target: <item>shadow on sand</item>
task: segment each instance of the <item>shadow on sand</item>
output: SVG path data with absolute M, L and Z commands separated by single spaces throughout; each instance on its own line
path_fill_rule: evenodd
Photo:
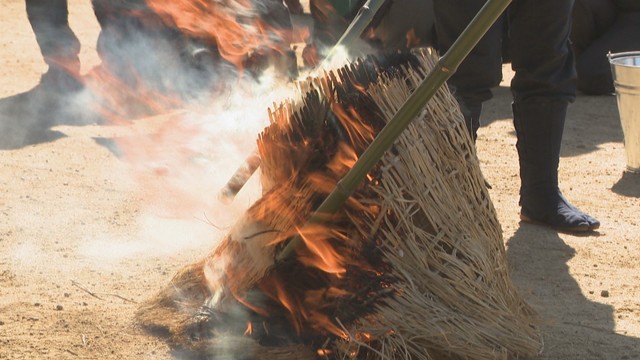
M 640 198 L 640 173 L 633 173 L 625 171 L 622 175 L 620 179 L 613 185 L 612 190 L 615 193 L 623 196 L 636 198 Z
M 74 125 L 78 126 L 103 122 L 100 116 L 81 104 L 80 100 L 85 90 L 79 90 L 72 92 L 62 92 L 50 89 L 42 85 L 38 85 L 29 91 L 0 99 L 0 150 L 18 149 L 30 145 L 54 141 L 66 136 L 62 133 L 51 129 L 58 125 Z
M 545 349 L 540 358 L 545 359 L 613 359 L 610 355 L 615 354 L 615 359 L 637 359 L 640 339 L 615 333 L 613 306 L 591 301 L 584 296 L 578 284 L 569 272 L 568 261 L 574 257 L 576 251 L 564 242 L 555 231 L 521 223 L 521 226 L 507 243 L 507 255 L 513 281 L 528 301 L 538 312 L 541 318 Z M 554 357 L 546 357 L 545 353 L 551 353 Z

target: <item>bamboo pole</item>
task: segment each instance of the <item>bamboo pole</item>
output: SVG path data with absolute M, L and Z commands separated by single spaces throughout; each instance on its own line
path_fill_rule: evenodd
M 324 64 L 328 63 L 337 51 L 342 47 L 347 48 L 358 40 L 362 33 L 371 22 L 378 11 L 387 0 L 368 0 L 359 10 L 355 17 L 336 44 L 332 48 L 319 66 L 316 67 L 316 71 L 321 70 Z M 259 156 L 256 156 L 257 151 L 255 149 L 250 156 L 246 158 L 242 165 L 236 171 L 218 194 L 218 199 L 224 203 L 230 203 L 258 168 L 261 162 Z
M 387 0 L 368 0 L 360 9 L 348 27 L 338 41 L 331 49 L 322 64 L 330 60 L 337 50 L 342 47 L 348 48 L 350 45 L 355 43 L 360 37 L 364 31 L 371 22 L 378 11 Z
M 408 98 L 396 114 L 386 125 L 376 137 L 344 177 L 337 183 L 336 187 L 310 217 L 302 228 L 301 233 L 308 226 L 323 223 L 330 219 L 333 214 L 339 210 L 344 203 L 384 154 L 393 144 L 402 132 L 419 114 L 437 91 L 452 75 L 461 63 L 511 2 L 511 0 L 489 0 L 481 9 L 447 52 L 440 59 L 436 65 Z M 294 236 L 277 256 L 276 261 L 282 261 L 290 256 L 302 241 L 300 236 Z

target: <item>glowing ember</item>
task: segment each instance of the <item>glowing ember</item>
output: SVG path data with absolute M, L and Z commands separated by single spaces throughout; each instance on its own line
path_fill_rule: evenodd
M 424 40 L 422 39 L 416 35 L 415 29 L 412 29 L 407 32 L 406 37 L 406 47 L 408 48 L 412 48 L 419 45 Z

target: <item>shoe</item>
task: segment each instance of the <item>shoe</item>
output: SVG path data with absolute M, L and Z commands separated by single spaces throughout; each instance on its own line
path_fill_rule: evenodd
M 596 230 L 601 226 L 598 220 L 583 212 L 571 204 L 558 190 L 555 194 L 550 194 L 537 197 L 525 198 L 521 198 L 521 209 L 520 218 L 523 222 L 547 226 L 562 232 L 570 232 L 575 233 L 590 232 Z

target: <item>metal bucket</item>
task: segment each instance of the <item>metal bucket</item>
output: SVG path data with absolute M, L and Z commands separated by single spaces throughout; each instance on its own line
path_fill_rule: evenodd
M 611 67 L 616 92 L 618 108 L 624 137 L 624 144 L 627 162 L 627 170 L 636 173 L 640 173 L 640 51 L 626 52 L 613 54 L 609 53 L 608 57 Z

